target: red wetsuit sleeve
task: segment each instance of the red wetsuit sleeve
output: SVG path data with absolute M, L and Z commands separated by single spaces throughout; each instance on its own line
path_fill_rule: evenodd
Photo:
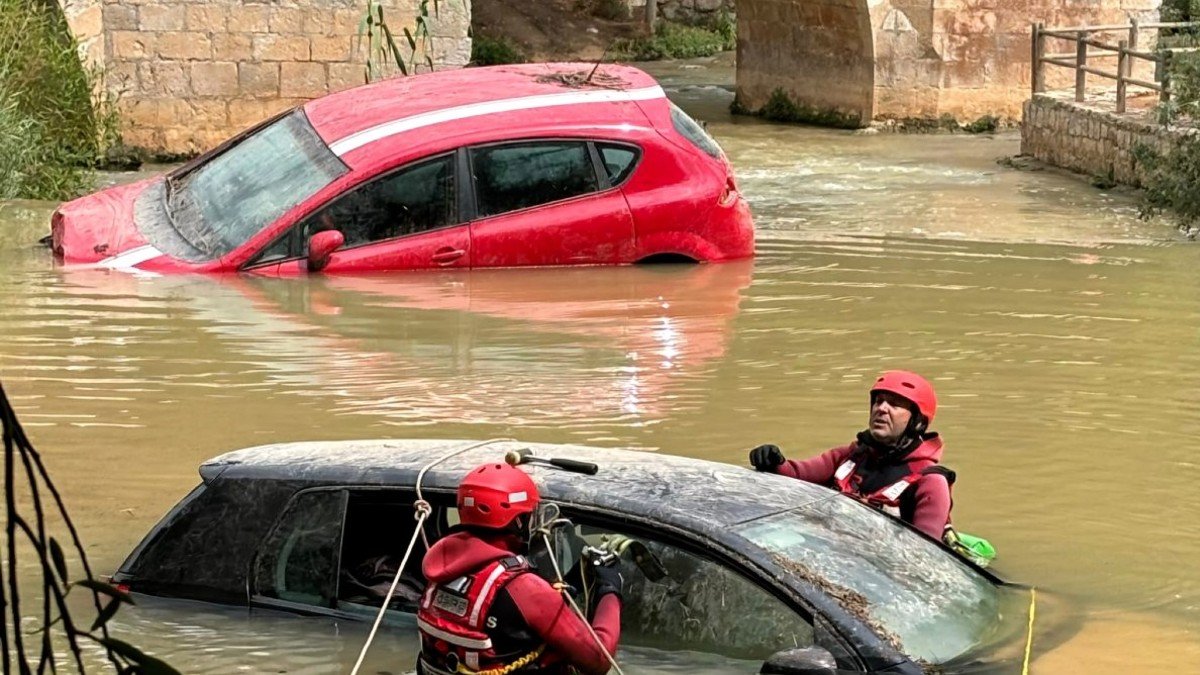
M 505 588 L 530 629 L 546 641 L 547 649 L 586 675 L 602 675 L 610 669 L 610 663 L 589 632 L 587 626 L 567 603 L 561 594 L 542 578 L 534 574 L 522 574 L 507 583 Z M 609 653 L 615 655 L 620 633 L 620 600 L 615 594 L 607 594 L 599 601 L 592 624 L 597 635 Z
M 834 448 L 819 455 L 805 460 L 787 460 L 776 468 L 776 473 L 813 483 L 831 485 L 837 468 L 850 454 L 852 446 L 848 445 Z
M 951 506 L 951 497 L 949 485 L 945 476 L 937 473 L 931 473 L 922 477 L 916 484 L 916 498 L 912 525 L 935 539 L 941 540 L 945 526 L 949 521 Z

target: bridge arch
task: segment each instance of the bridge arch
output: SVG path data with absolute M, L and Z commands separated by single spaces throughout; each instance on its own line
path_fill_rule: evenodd
M 843 126 L 863 126 L 879 118 L 914 118 L 932 120 L 948 115 L 964 122 L 987 114 L 1017 119 L 1030 90 L 1030 25 L 1038 21 L 1052 25 L 1123 24 L 1133 17 L 1144 23 L 1156 20 L 1161 0 L 1091 0 L 1086 3 L 1068 3 L 1039 0 L 736 0 L 738 37 L 737 68 L 737 105 L 745 111 L 761 111 L 775 95 L 777 104 L 784 95 L 800 118 Z

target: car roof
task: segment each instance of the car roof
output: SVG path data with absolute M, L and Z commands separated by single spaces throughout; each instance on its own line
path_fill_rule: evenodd
M 200 468 L 206 483 L 216 478 L 300 481 L 314 485 L 412 486 L 424 465 L 445 456 L 422 478 L 422 486 L 437 491 L 452 491 L 468 470 L 488 461 L 502 462 L 507 452 L 525 448 L 541 458 L 564 458 L 597 463 L 599 472 L 591 476 L 537 464 L 521 464 L 537 483 L 543 499 L 568 504 L 587 505 L 649 519 L 704 533 L 813 503 L 834 494 L 826 488 L 776 475 L 760 473 L 734 465 L 659 453 L 587 446 L 528 443 L 506 440 L 490 441 L 407 439 L 284 443 L 247 448 L 212 458 Z
M 652 77 L 637 68 L 614 64 L 568 63 L 538 63 L 450 70 L 389 79 L 315 99 L 304 105 L 305 114 L 322 139 L 340 156 L 381 137 L 454 120 L 487 116 L 504 126 L 512 126 L 516 121 L 536 122 L 544 116 L 528 114 L 535 109 L 573 107 L 572 122 L 580 123 L 609 121 L 601 106 L 574 104 L 594 102 L 622 102 L 665 98 L 665 94 Z

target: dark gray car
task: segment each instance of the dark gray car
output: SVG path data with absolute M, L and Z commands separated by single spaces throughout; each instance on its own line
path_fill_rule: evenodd
M 200 467 L 202 481 L 139 544 L 112 579 L 134 592 L 348 618 L 371 618 L 414 531 L 414 486 L 422 466 L 444 458 L 423 476 L 422 489 L 434 508 L 426 529 L 431 542 L 455 524 L 454 489 L 468 469 L 486 461 L 503 461 L 506 451 L 527 448 L 536 455 L 595 462 L 601 469 L 593 476 L 536 464 L 526 465 L 546 501 L 557 503 L 574 524 L 573 531 L 558 534 L 560 563 L 569 569 L 583 544 L 629 536 L 645 545 L 639 561 L 621 560 L 626 585 L 621 644 L 679 649 L 763 663 L 763 672 L 820 673 L 1020 672 L 1031 592 L 1003 582 L 901 522 L 822 487 L 725 464 L 667 455 L 579 446 L 437 440 L 376 440 L 279 444 L 243 449 L 214 458 Z M 424 586 L 415 554 L 391 607 L 397 614 L 414 611 L 414 599 Z

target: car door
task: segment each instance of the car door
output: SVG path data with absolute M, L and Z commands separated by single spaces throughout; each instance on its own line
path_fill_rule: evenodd
M 559 139 L 514 142 L 469 148 L 469 163 L 474 190 L 475 220 L 470 224 L 474 267 L 629 263 L 634 253 L 634 223 L 624 195 L 613 186 L 590 141 Z
M 286 274 L 304 270 L 308 239 L 315 233 L 325 230 L 339 230 L 345 238 L 343 245 L 333 253 L 322 271 L 326 273 L 404 270 L 435 268 L 465 268 L 471 265 L 471 228 L 459 218 L 456 157 L 453 152 L 438 156 L 423 159 L 357 186 L 303 219 L 249 262 L 245 268 L 261 274 Z

